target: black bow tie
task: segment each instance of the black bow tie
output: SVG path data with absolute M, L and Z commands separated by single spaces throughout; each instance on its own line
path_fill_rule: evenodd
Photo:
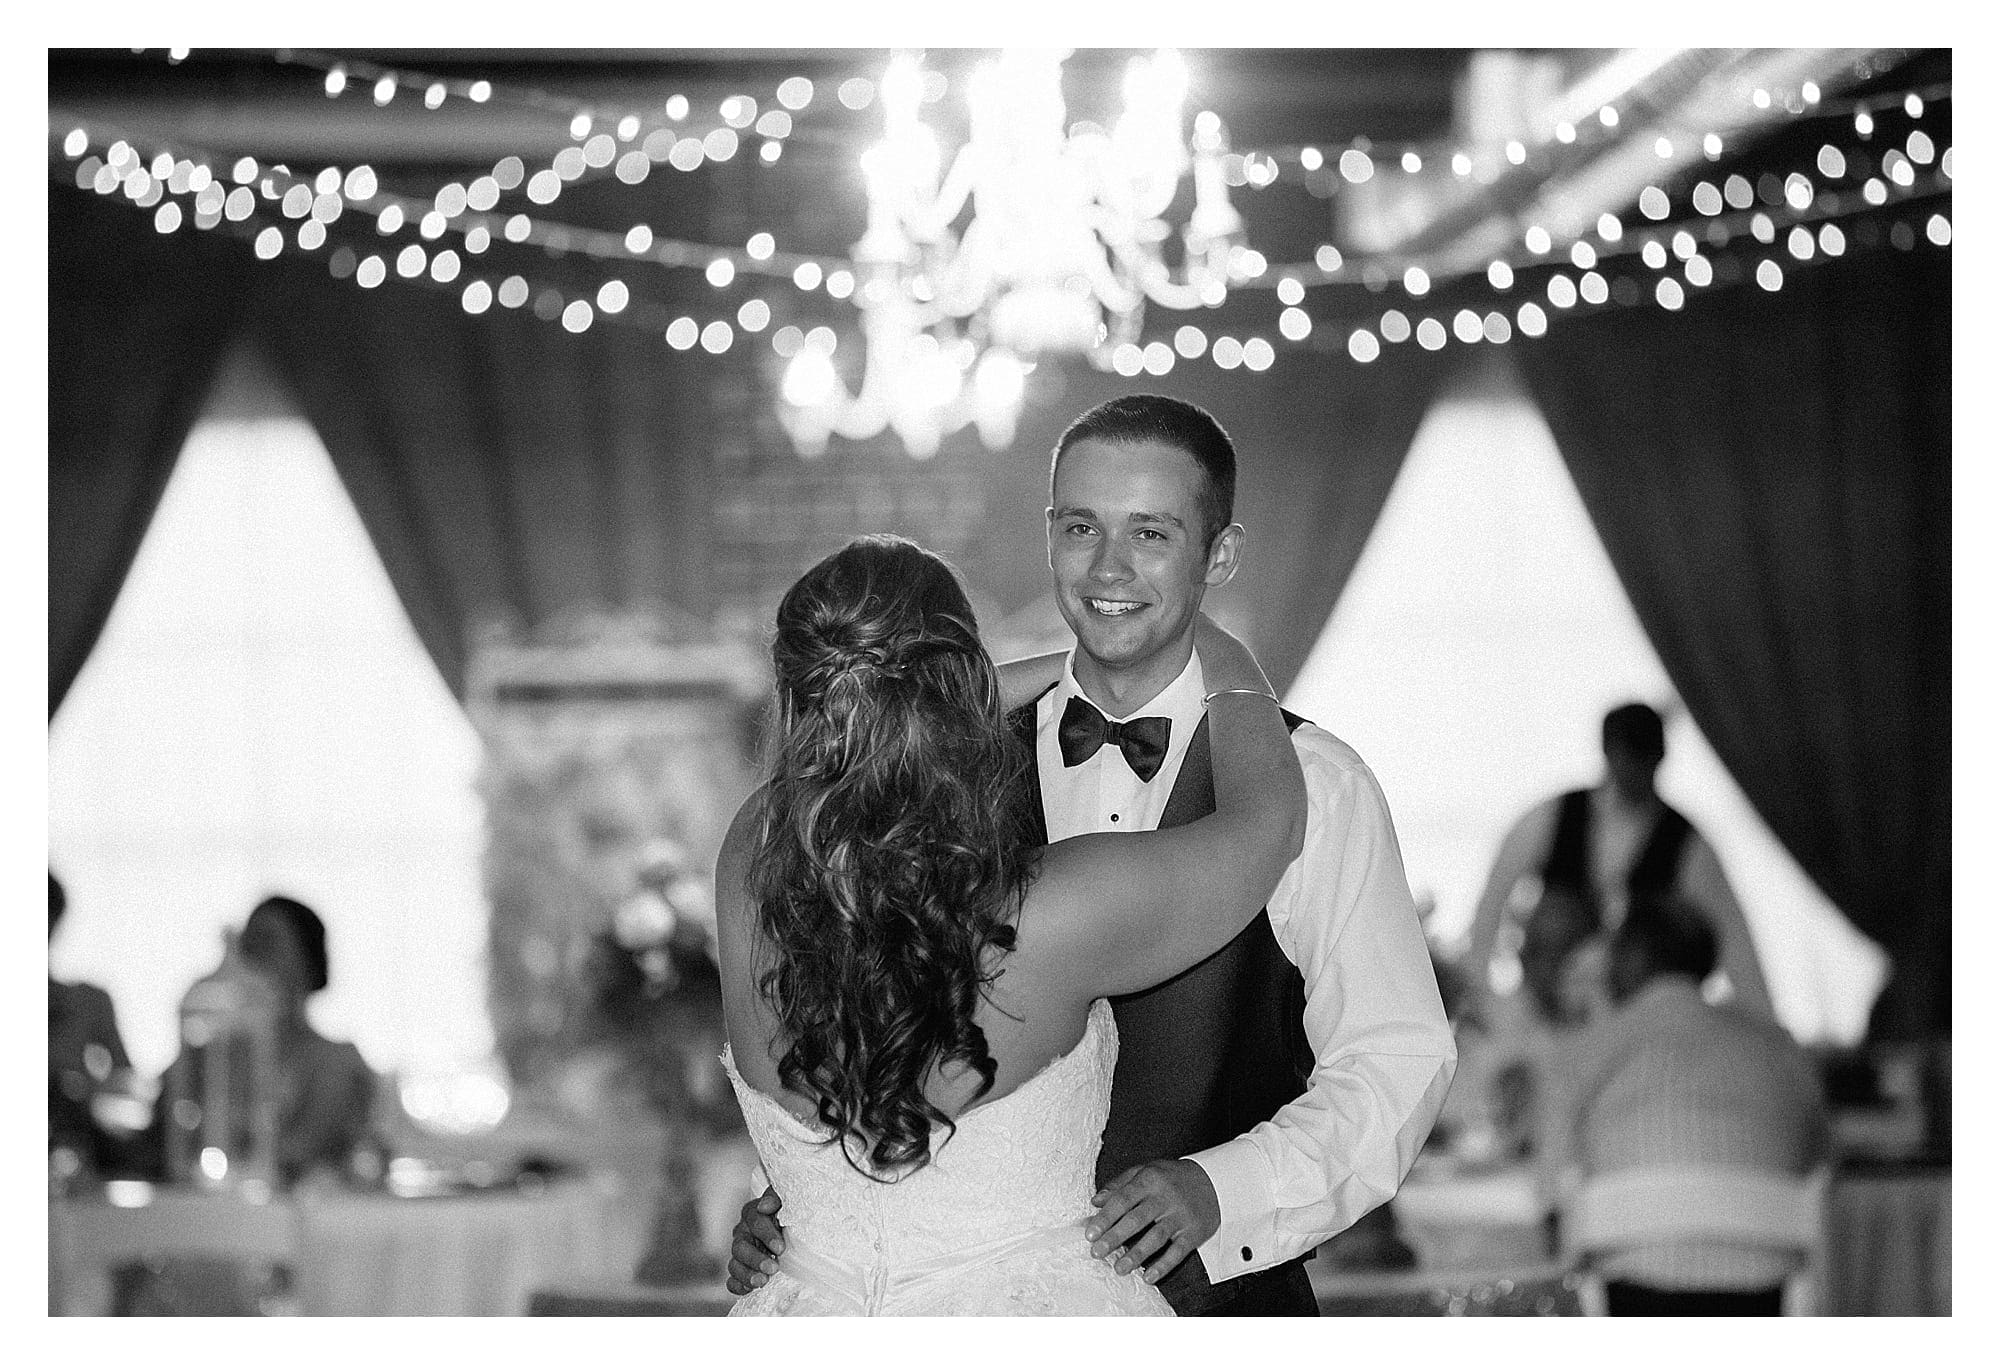
M 1082 697 L 1071 696 L 1059 724 L 1058 739 L 1065 767 L 1080 765 L 1106 743 L 1116 744 L 1140 781 L 1150 781 L 1160 769 L 1167 752 L 1171 723 L 1167 716 L 1140 716 L 1125 722 L 1111 721 Z

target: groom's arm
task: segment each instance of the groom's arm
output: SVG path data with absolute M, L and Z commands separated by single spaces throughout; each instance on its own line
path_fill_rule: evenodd
M 1219 1227 L 1198 1248 L 1209 1279 L 1218 1282 L 1295 1259 L 1393 1196 L 1431 1130 L 1455 1070 L 1456 1053 L 1384 796 L 1373 775 L 1352 749 L 1317 727 L 1302 726 L 1295 735 L 1308 784 L 1309 818 L 1306 845 L 1269 902 L 1273 931 L 1306 980 L 1305 1029 L 1317 1059 L 1305 1094 L 1241 1137 L 1191 1156 L 1212 1183 L 1220 1213 Z

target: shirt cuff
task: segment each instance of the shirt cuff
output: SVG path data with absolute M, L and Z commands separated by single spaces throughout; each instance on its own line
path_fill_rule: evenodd
M 1274 1246 L 1275 1212 L 1272 1193 L 1273 1179 L 1262 1150 L 1246 1138 L 1238 1138 L 1187 1158 L 1201 1167 L 1208 1176 L 1216 1196 L 1221 1217 L 1217 1232 L 1197 1248 L 1210 1283 L 1216 1284 L 1278 1264 Z

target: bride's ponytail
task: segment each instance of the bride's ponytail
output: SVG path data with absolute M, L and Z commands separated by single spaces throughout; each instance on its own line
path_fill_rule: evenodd
M 1032 789 L 1022 748 L 1004 732 L 996 678 L 962 589 L 945 562 L 901 537 L 873 536 L 856 541 L 807 572 L 779 606 L 773 652 L 781 711 L 769 768 L 764 827 L 747 878 L 768 963 L 758 983 L 782 1026 L 778 1071 L 787 1087 L 814 1099 L 820 1120 L 843 1139 L 855 1138 L 876 1170 L 909 1170 L 929 1161 L 931 1128 L 951 1120 L 925 1097 L 924 1082 L 948 1062 L 966 1066 L 990 1089 L 996 1068 L 974 1013 L 999 953 L 1011 948 L 1021 894 L 1036 854 L 1024 831 Z

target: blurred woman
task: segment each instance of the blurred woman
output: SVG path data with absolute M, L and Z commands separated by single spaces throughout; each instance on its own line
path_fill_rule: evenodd
M 343 1173 L 368 1140 L 378 1081 L 353 1043 L 329 1039 L 317 1031 L 306 1014 L 309 999 L 329 984 L 329 966 L 324 923 L 313 910 L 291 897 L 270 896 L 255 906 L 245 925 L 240 946 L 246 958 L 263 971 L 277 989 L 281 1002 L 276 1051 L 277 1168 L 281 1184 L 291 1184 L 316 1171 Z

